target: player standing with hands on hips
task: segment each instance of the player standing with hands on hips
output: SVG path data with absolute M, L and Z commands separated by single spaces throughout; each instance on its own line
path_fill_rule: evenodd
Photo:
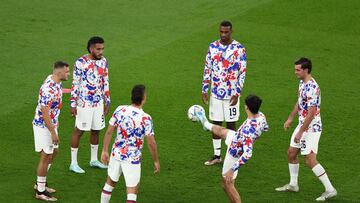
M 71 160 L 70 171 L 77 173 L 85 173 L 85 171 L 78 165 L 77 156 L 80 139 L 84 132 L 85 131 L 90 131 L 91 159 L 89 163 L 91 167 L 95 167 L 103 169 L 107 168 L 107 166 L 98 161 L 98 147 L 100 130 L 105 127 L 105 117 L 109 111 L 110 103 L 110 99 L 108 73 L 108 63 L 106 59 L 103 55 L 104 47 L 104 42 L 103 38 L 94 36 L 88 40 L 87 49 L 89 53 L 79 58 L 74 65 L 73 79 L 70 102 L 71 106 L 71 115 L 76 118 L 75 122 L 75 126 L 72 137 L 71 144 Z
M 286 191 L 299 192 L 298 179 L 299 165 L 298 152 L 305 156 L 305 161 L 307 166 L 312 169 L 313 172 L 319 179 L 325 187 L 325 192 L 315 200 L 320 201 L 324 201 L 337 195 L 337 191 L 332 185 L 322 165 L 317 161 L 318 145 L 322 130 L 322 124 L 320 114 L 320 105 L 321 103 L 320 90 L 319 86 L 311 74 L 312 68 L 312 64 L 310 60 L 306 58 L 301 58 L 295 62 L 295 75 L 300 81 L 298 93 L 298 100 L 284 125 L 284 129 L 287 130 L 290 126 L 294 117 L 298 114 L 299 118 L 299 122 L 291 137 L 290 144 L 288 151 L 288 161 L 290 176 L 290 182 L 284 186 L 274 189 L 281 192 Z
M 232 24 L 228 21 L 222 21 L 219 27 L 220 39 L 210 44 L 208 50 L 205 62 L 202 86 L 202 97 L 203 101 L 206 105 L 209 104 L 209 119 L 213 121 L 213 124 L 221 126 L 224 120 L 228 129 L 235 130 L 235 122 L 238 121 L 240 113 L 239 108 L 239 98 L 242 91 L 246 73 L 246 55 L 245 48 L 237 41 L 232 39 Z M 209 160 L 205 162 L 205 165 L 213 165 L 221 162 L 221 139 L 214 135 L 213 136 L 213 140 L 214 156 Z M 209 102 L 208 93 L 210 84 L 211 83 L 210 95 L 210 100 Z

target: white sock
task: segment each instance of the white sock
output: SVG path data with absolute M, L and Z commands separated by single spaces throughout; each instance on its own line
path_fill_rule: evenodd
M 213 126 L 215 125 L 207 121 L 206 120 L 203 124 L 203 125 L 207 130 L 211 131 Z
M 213 143 L 214 153 L 215 156 L 220 156 L 221 154 L 221 139 L 213 139 Z
M 299 185 L 298 184 L 298 179 L 299 167 L 299 163 L 295 164 L 294 164 L 289 163 L 288 166 L 289 164 L 290 180 L 290 185 L 295 186 Z
M 101 196 L 101 203 L 108 203 L 110 200 L 112 191 L 114 187 L 111 186 L 106 183 L 105 184 L 102 191 Z
M 98 160 L 97 156 L 98 152 L 98 145 L 94 145 L 90 144 L 91 148 L 91 161 L 97 161 Z
M 71 148 L 71 165 L 78 165 L 77 157 L 78 149 L 79 148 Z
M 326 191 L 331 191 L 335 190 L 330 181 L 326 173 L 324 168 L 320 165 L 322 164 L 318 164 L 312 168 L 312 170 L 316 176 L 317 176 L 324 186 Z
M 138 195 L 130 193 L 128 194 L 127 195 L 127 199 L 128 201 L 132 201 L 136 202 L 137 196 Z
M 37 176 L 37 189 L 40 193 L 41 192 L 45 191 L 46 183 L 46 175 L 45 177 L 39 176 Z
M 48 170 L 49 172 L 49 170 L 51 166 L 51 164 L 48 164 L 47 172 Z

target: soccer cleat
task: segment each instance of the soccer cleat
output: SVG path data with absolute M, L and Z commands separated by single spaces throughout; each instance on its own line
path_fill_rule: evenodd
M 205 115 L 203 111 L 200 110 L 202 109 L 195 108 L 194 113 L 195 111 L 195 115 L 199 121 L 200 121 L 203 126 L 204 131 L 210 131 L 205 127 L 204 123 L 207 122 L 208 122 L 208 120 Z
M 79 173 L 80 174 L 85 173 L 85 172 L 82 168 L 81 169 L 79 165 L 75 164 L 71 164 L 69 168 L 69 170 L 75 172 L 75 173 Z
M 280 192 L 284 192 L 288 191 L 293 192 L 298 192 L 299 190 L 299 189 L 298 185 L 294 186 L 290 185 L 291 184 L 287 184 L 281 187 L 276 188 L 275 190 Z
M 57 198 L 54 197 L 46 190 L 42 192 L 40 192 L 36 190 L 35 197 L 37 199 L 45 201 L 50 201 L 52 202 L 57 201 Z
M 205 162 L 204 164 L 208 166 L 214 165 L 222 162 L 221 157 L 220 156 L 216 156 L 214 155 L 211 159 Z
M 108 166 L 101 163 L 101 162 L 97 160 L 95 161 L 90 161 L 89 163 L 91 167 L 93 167 L 103 169 L 107 169 L 108 167 Z
M 201 109 L 195 108 L 194 111 L 195 115 L 202 124 L 204 124 L 207 120 L 206 116 L 205 116 L 204 112 L 201 111 Z
M 47 182 L 46 185 L 46 189 L 45 187 L 46 191 L 48 191 L 50 193 L 54 193 L 57 191 L 55 189 L 48 187 Z M 34 190 L 37 191 L 37 183 L 35 183 L 34 186 Z
M 326 200 L 336 196 L 337 195 L 337 191 L 335 189 L 332 191 L 325 191 L 321 196 L 316 199 L 316 201 L 326 201 Z

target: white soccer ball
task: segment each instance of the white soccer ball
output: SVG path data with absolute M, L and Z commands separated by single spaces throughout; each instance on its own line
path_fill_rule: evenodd
M 188 116 L 189 120 L 193 121 L 196 122 L 194 121 L 199 121 L 197 117 L 195 115 L 195 110 L 203 112 L 205 115 L 205 111 L 203 107 L 199 105 L 192 105 L 188 110 Z

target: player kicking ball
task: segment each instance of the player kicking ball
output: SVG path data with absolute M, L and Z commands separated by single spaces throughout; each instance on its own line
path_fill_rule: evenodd
M 245 110 L 247 114 L 247 118 L 236 132 L 217 125 L 211 124 L 205 116 L 204 111 L 200 111 L 199 109 L 195 109 L 195 115 L 202 124 L 205 130 L 212 131 L 214 135 L 225 140 L 225 144 L 228 146 L 222 170 L 222 186 L 229 199 L 233 203 L 241 203 L 241 199 L 239 194 L 234 185 L 235 180 L 237 176 L 239 168 L 247 162 L 252 156 L 253 145 L 263 132 L 268 130 L 268 125 L 264 114 L 259 111 L 262 101 L 257 95 L 248 95 L 245 100 Z

